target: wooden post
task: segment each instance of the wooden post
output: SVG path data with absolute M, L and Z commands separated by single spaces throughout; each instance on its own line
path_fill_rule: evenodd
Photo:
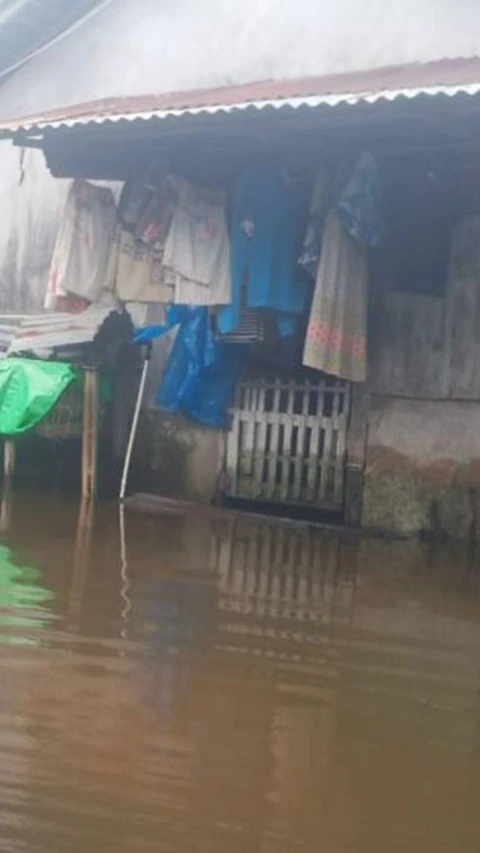
M 99 372 L 94 368 L 86 367 L 84 371 L 83 425 L 82 436 L 82 498 L 92 498 L 96 494 L 97 471 L 98 437 L 99 407 Z
M 14 440 L 9 438 L 5 437 L 4 442 L 4 474 L 3 491 L 0 510 L 0 531 L 2 534 L 7 532 L 10 525 L 12 505 L 12 489 L 16 458 L 16 445 Z

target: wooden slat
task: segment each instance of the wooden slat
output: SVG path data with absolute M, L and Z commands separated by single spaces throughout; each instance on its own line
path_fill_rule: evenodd
M 318 384 L 272 381 L 257 379 L 242 384 L 240 393 L 236 395 L 237 408 L 232 410 L 232 429 L 228 437 L 227 458 L 231 484 L 230 493 L 237 496 L 319 506 L 340 506 L 343 495 L 346 435 L 350 387 L 347 383 L 331 380 L 320 380 Z M 332 395 L 332 410 L 328 416 L 323 414 L 326 394 Z M 301 413 L 294 412 L 296 398 L 301 394 L 303 398 L 301 402 Z M 283 392 L 287 394 L 286 411 L 279 412 Z M 320 432 L 323 428 L 325 436 L 321 457 L 319 452 Z M 316 396 L 315 412 L 310 413 L 310 400 L 313 392 Z M 293 429 L 297 430 L 294 455 L 292 455 Z M 271 411 L 266 411 L 267 394 L 272 401 Z M 283 443 L 279 448 L 283 429 Z M 280 483 L 276 482 L 280 470 Z
M 240 412 L 242 405 L 242 398 L 244 386 L 243 383 L 237 383 L 235 390 L 233 407 L 230 412 L 231 416 L 231 428 L 227 437 L 226 458 L 227 472 L 229 480 L 228 490 L 230 494 L 234 495 L 238 494 L 238 487 L 240 456 Z
M 271 526 L 267 526 L 262 533 L 262 559 L 259 567 L 258 590 L 258 596 L 261 604 L 258 610 L 259 615 L 264 615 L 266 611 L 266 604 L 269 587 L 269 580 L 271 568 L 271 562 L 273 535 Z
M 287 501 L 289 498 L 290 459 L 289 455 L 291 445 L 293 426 L 293 415 L 295 395 L 295 382 L 290 382 L 288 388 L 288 393 L 287 412 L 291 417 L 285 419 L 284 423 L 283 446 L 283 458 L 281 470 L 281 484 L 280 497 L 282 501 Z
M 279 380 L 275 380 L 273 387 L 273 412 L 269 413 L 270 431 L 270 449 L 267 470 L 267 480 L 265 492 L 265 497 L 271 500 L 274 498 L 276 490 L 277 466 L 280 432 L 280 422 L 278 417 L 279 413 L 281 389 L 281 384 Z
M 324 383 L 320 383 L 315 387 L 319 390 L 316 396 L 316 403 L 312 417 L 311 433 L 310 440 L 310 456 L 308 462 L 307 487 L 306 496 L 307 503 L 315 501 L 319 485 L 318 479 L 320 462 L 319 453 L 320 432 L 321 424 L 323 419 L 320 415 L 321 408 L 320 403 L 323 405 L 323 392 L 325 387 Z
M 280 609 L 281 576 L 282 570 L 282 558 L 285 532 L 285 528 L 278 527 L 273 543 L 274 547 L 274 559 L 272 562 L 272 571 L 270 589 L 270 597 L 269 616 L 275 616 L 279 615 Z
M 259 530 L 257 526 L 252 532 L 249 538 L 247 554 L 246 571 L 245 593 L 247 597 L 247 605 L 246 610 L 253 613 L 252 601 L 255 594 L 257 579 L 257 568 L 259 560 Z
M 328 486 L 333 487 L 328 490 L 332 493 L 335 500 L 341 500 L 341 493 L 343 485 L 343 476 L 340 485 L 340 497 L 337 498 L 337 490 L 336 492 L 337 481 L 336 476 L 339 457 L 339 448 L 340 438 L 339 434 L 340 402 L 340 396 L 335 389 L 333 397 L 332 410 L 332 453 L 328 481 Z M 343 471 L 343 457 L 341 461 Z
M 262 411 L 254 411 L 252 412 L 240 412 L 240 420 L 246 423 L 250 423 L 254 420 L 257 424 L 261 424 L 265 419 L 272 424 L 277 423 L 284 426 L 291 425 L 295 427 L 314 426 L 316 421 L 313 415 L 305 417 L 303 414 L 296 414 L 280 413 L 275 418 L 274 413 L 266 413 Z M 325 418 L 320 417 L 320 421 L 327 420 L 333 420 L 330 418 Z
M 331 459 L 332 436 L 333 430 L 332 418 L 322 418 L 322 425 L 324 434 L 324 438 L 321 461 L 320 462 L 320 473 L 319 496 L 326 497 L 328 490 L 328 482 Z M 324 407 L 324 400 L 322 397 L 322 412 Z
M 258 392 L 258 383 L 254 382 L 247 389 L 247 398 L 248 412 L 241 418 L 246 422 L 245 437 L 245 441 L 243 451 L 243 471 L 242 471 L 244 482 L 247 488 L 249 497 L 253 496 L 252 490 L 253 484 L 255 445 L 256 423 L 258 412 L 257 408 Z
M 238 481 L 239 479 L 240 449 L 240 413 L 237 409 L 232 411 L 232 426 L 227 438 L 226 463 L 228 477 L 229 481 L 228 488 L 230 493 L 236 495 L 238 492 L 239 485 Z
M 334 499 L 339 502 L 343 501 L 343 497 L 345 474 L 346 448 L 347 430 L 349 411 L 350 399 L 348 395 L 344 397 L 342 414 L 338 418 L 337 447 L 337 456 L 335 465 L 334 486 Z M 341 398 L 337 395 L 337 403 Z
M 265 412 L 266 388 L 266 383 L 263 379 L 258 382 L 256 409 L 256 413 L 263 416 L 260 420 L 257 427 L 255 435 L 254 457 L 253 478 L 253 495 L 257 498 L 263 497 L 263 475 L 265 459 L 267 430 L 268 423 L 267 416 Z
M 228 591 L 230 584 L 230 580 L 232 560 L 232 550 L 235 537 L 236 522 L 230 518 L 227 528 L 220 537 L 220 544 L 218 554 L 218 566 L 217 570 L 219 591 L 223 592 Z
M 302 493 L 302 487 L 303 471 L 305 459 L 305 440 L 307 424 L 309 423 L 308 411 L 310 391 L 311 389 L 310 383 L 306 383 L 303 393 L 302 408 L 302 420 L 298 426 L 294 476 L 294 483 L 292 499 L 301 503 Z
M 283 597 L 286 604 L 285 616 L 288 610 L 294 602 L 295 592 L 295 575 L 298 537 L 296 531 L 292 530 L 287 532 L 287 558 L 283 572 L 284 577 L 283 590 Z
M 381 296 L 372 320 L 372 333 L 369 339 L 370 360 L 370 379 L 373 393 L 411 397 L 419 397 L 436 399 L 446 396 L 445 384 L 446 370 L 444 353 L 446 348 L 446 300 L 437 297 L 410 293 L 388 292 Z
M 232 594 L 233 592 L 232 609 L 236 612 L 242 612 L 242 602 L 245 579 L 244 575 L 245 571 L 246 557 L 246 547 L 245 542 L 241 539 L 237 539 L 236 544 L 237 553 L 234 553 L 232 576 Z

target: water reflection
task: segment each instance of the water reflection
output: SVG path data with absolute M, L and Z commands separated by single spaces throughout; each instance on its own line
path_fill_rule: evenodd
M 41 641 L 36 634 L 36 629 L 42 629 L 51 624 L 51 614 L 47 604 L 54 598 L 54 594 L 40 584 L 42 577 L 41 572 L 35 567 L 21 564 L 14 556 L 10 548 L 5 545 L 0 545 L 0 643 L 13 645 L 35 644 Z
M 86 498 L 81 501 L 78 518 L 73 558 L 72 571 L 69 599 L 70 628 L 73 629 L 77 626 L 80 619 L 90 558 L 95 510 L 95 498 Z
M 121 614 L 121 618 L 124 624 L 121 635 L 123 639 L 127 639 L 127 627 L 132 605 L 130 598 L 130 584 L 128 566 L 126 538 L 125 525 L 125 508 L 122 502 L 119 507 L 119 525 L 120 547 L 120 593 L 123 603 Z
M 0 507 L 0 532 L 2 535 L 7 533 L 10 527 L 13 508 L 13 490 L 10 482 L 3 485 Z
M 42 644 L 27 650 L 5 648 L 0 656 L 0 677 L 8 686 L 0 707 L 0 849 L 76 853 L 93 850 L 264 853 L 327 850 L 331 853 L 405 853 L 472 852 L 480 849 L 480 821 L 475 797 L 480 774 L 480 622 L 478 601 L 464 587 L 467 556 L 457 547 L 429 550 L 421 544 L 355 540 L 268 522 L 227 518 L 213 522 L 187 516 L 119 517 L 117 506 L 82 507 L 79 519 L 74 506 L 17 500 L 12 521 L 8 559 L 21 552 L 42 569 L 43 576 L 15 578 L 17 585 L 54 591 L 42 602 L 29 594 L 28 616 L 40 613 Z M 18 591 L 6 610 L 23 617 Z

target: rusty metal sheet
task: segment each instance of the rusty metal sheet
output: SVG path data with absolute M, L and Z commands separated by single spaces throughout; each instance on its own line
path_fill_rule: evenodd
M 480 93 L 480 58 L 444 60 L 422 64 L 413 64 L 324 77 L 311 77 L 292 80 L 269 80 L 233 86 L 149 95 L 112 98 L 69 106 L 42 114 L 0 123 L 0 137 L 14 136 L 19 131 L 34 132 L 63 127 L 70 128 L 96 124 L 158 120 L 172 116 L 225 113 L 249 110 L 331 107 L 383 101 L 391 102 L 397 99 L 413 99 L 421 95 L 453 97 L 458 94 L 475 95 Z

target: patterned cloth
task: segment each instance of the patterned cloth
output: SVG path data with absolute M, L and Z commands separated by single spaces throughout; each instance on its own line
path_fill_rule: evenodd
M 174 288 L 166 283 L 162 265 L 163 249 L 156 246 L 149 246 L 126 230 L 122 230 L 119 235 L 119 242 L 116 279 L 116 291 L 119 299 L 126 302 L 163 303 L 173 302 L 174 297 Z
M 336 212 L 331 212 L 327 219 L 305 345 L 303 364 L 352 382 L 361 382 L 366 380 L 367 296 L 367 258 L 365 248 L 347 234 Z

